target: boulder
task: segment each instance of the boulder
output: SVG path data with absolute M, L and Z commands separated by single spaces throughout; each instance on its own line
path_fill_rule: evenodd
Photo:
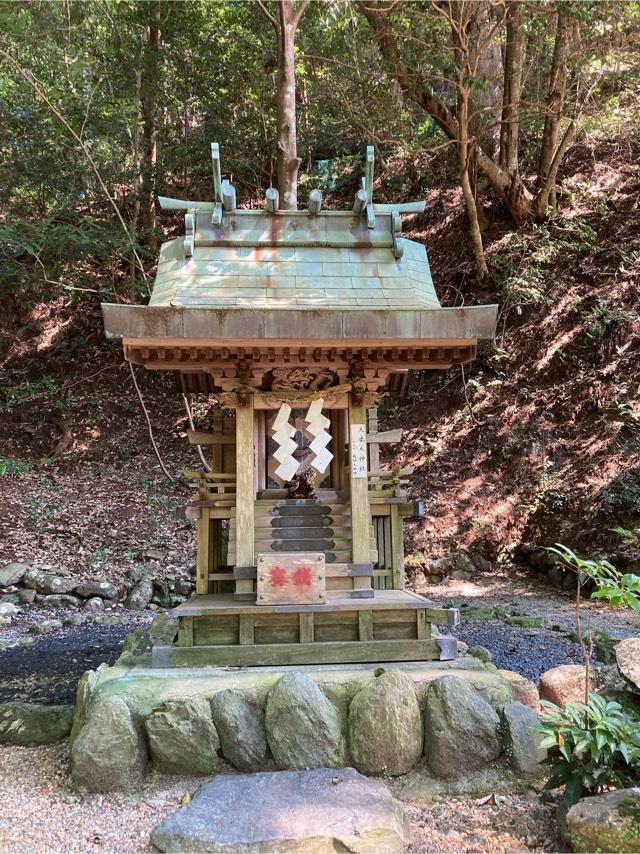
M 190 580 L 182 579 L 177 579 L 175 582 L 175 592 L 179 595 L 188 598 L 193 592 L 194 588 L 194 584 Z
M 0 587 L 7 587 L 19 584 L 23 579 L 26 573 L 30 569 L 30 564 L 16 562 L 4 565 L 0 570 Z
M 350 705 L 348 722 L 349 746 L 354 765 L 361 772 L 368 775 L 385 774 L 396 776 L 408 773 L 417 763 L 422 755 L 423 735 L 423 724 L 412 680 L 404 673 L 395 670 L 385 672 L 356 693 Z
M 84 602 L 83 609 L 89 612 L 94 613 L 103 611 L 105 607 L 103 598 L 96 596 L 94 596 L 89 598 Z
M 427 692 L 425 704 L 425 754 L 429 765 L 436 775 L 448 778 L 455 778 L 471 771 L 481 770 L 497 759 L 500 753 L 500 745 L 497 732 L 500 721 L 496 712 L 469 683 L 453 675 L 446 675 L 434 681 Z
M 17 702 L 0 704 L 0 744 L 9 744 L 30 747 L 55 743 L 60 741 L 70 734 L 74 712 L 74 705 L 54 705 L 48 706 Z
M 514 700 L 523 704 L 530 708 L 537 714 L 540 710 L 539 694 L 537 686 L 532 682 L 517 672 L 501 669 L 497 671 L 508 683 Z
M 151 601 L 154 592 L 153 583 L 150 578 L 144 578 L 132 588 L 125 600 L 125 607 L 138 610 L 141 610 L 147 607 Z
M 452 560 L 451 565 L 454 572 L 468 573 L 468 578 L 472 576 L 476 568 L 472 560 L 466 552 L 461 551 L 454 554 Z
M 13 603 L 9 601 L 0 602 L 0 616 L 6 616 L 10 617 L 15 615 L 19 613 L 19 608 Z
M 485 663 L 491 663 L 493 658 L 492 654 L 489 649 L 481 645 L 476 645 L 468 648 L 468 655 L 469 655 Z
M 145 725 L 154 766 L 158 771 L 168 774 L 208 775 L 214 773 L 218 760 L 217 754 L 220 744 L 217 732 L 212 720 L 209 705 L 203 698 L 197 696 L 192 698 L 167 700 L 146 719 Z
M 78 584 L 78 580 L 70 576 L 67 576 L 61 573 L 55 573 L 35 567 L 31 567 L 24 575 L 23 582 L 25 586 L 31 588 L 44 595 L 70 594 Z
M 383 782 L 365 778 L 352 768 L 339 770 L 286 771 L 245 775 L 220 775 L 202 787 L 191 802 L 166 818 L 151 834 L 151 842 L 159 851 L 184 852 L 202 851 L 213 852 L 308 852 L 332 854 L 336 851 L 363 852 L 393 852 L 405 850 L 411 840 L 410 826 L 400 803 L 393 798 Z
M 468 554 L 476 569 L 481 572 L 490 572 L 492 568 L 492 563 L 479 552 L 475 551 L 469 551 Z
M 71 752 L 71 772 L 76 785 L 87 791 L 104 793 L 114 790 L 128 790 L 141 786 L 147 763 L 147 751 L 142 734 L 136 725 L 128 706 L 121 697 L 111 696 L 97 700 L 90 710 L 86 722 L 73 741 Z
M 105 580 L 98 580 L 94 581 L 84 581 L 77 585 L 75 589 L 76 594 L 82 598 L 88 599 L 96 597 L 112 600 L 117 598 L 119 592 L 117 587 L 111 583 Z
M 592 665 L 593 679 L 595 683 L 597 692 L 608 699 L 617 699 L 617 695 L 629 692 L 629 686 L 626 680 L 621 676 L 619 671 L 615 665 L 606 665 L 597 663 Z
M 546 579 L 548 583 L 557 588 L 562 589 L 565 575 L 563 568 L 558 564 L 554 564 L 549 570 L 546 576 Z
M 632 637 L 621 641 L 616 645 L 615 650 L 616 663 L 619 671 L 623 678 L 636 690 L 640 690 L 640 637 Z
M 27 588 L 23 588 L 18 591 L 18 597 L 21 604 L 31 604 L 35 601 L 36 591 L 33 589 Z
M 148 629 L 140 628 L 134 630 L 126 635 L 123 642 L 122 651 L 117 663 L 121 665 L 125 664 L 130 665 L 136 657 L 145 655 L 151 652 L 152 643 Z
M 546 624 L 546 619 L 543 617 L 539 617 L 527 615 L 519 615 L 510 615 L 505 618 L 506 623 L 511 626 L 531 629 L 534 628 L 543 628 Z
M 531 708 L 519 702 L 515 701 L 506 705 L 500 712 L 505 751 L 510 761 L 510 765 L 516 773 L 527 776 L 534 776 L 540 773 L 540 763 L 546 758 L 546 750 L 539 747 L 543 736 L 534 729 L 538 724 L 538 717 Z
M 556 564 L 558 557 L 547 549 L 545 548 L 538 548 L 533 550 L 529 556 L 529 563 L 533 568 L 541 570 L 547 570 L 553 568 Z
M 150 638 L 153 644 L 168 645 L 173 644 L 177 637 L 178 629 L 178 619 L 164 614 L 159 614 L 153 618 L 148 630 Z
M 640 787 L 625 789 L 620 789 L 603 794 L 582 799 L 568 810 L 566 820 L 568 835 L 573 851 L 582 852 L 604 851 L 609 852 L 640 852 Z
M 263 769 L 268 761 L 269 753 L 264 720 L 264 713 L 257 707 L 251 704 L 240 695 L 230 690 L 224 690 L 214 695 L 210 702 L 214 723 L 220 740 L 222 756 L 239 771 L 257 771 Z
M 584 702 L 586 680 L 585 667 L 581 665 L 561 665 L 544 672 L 540 679 L 539 688 L 540 698 L 553 703 L 562 708 L 570 703 Z M 595 688 L 593 678 L 591 687 Z
M 42 600 L 42 604 L 49 607 L 66 609 L 71 608 L 77 608 L 81 601 L 79 598 L 68 594 L 52 594 L 50 595 L 45 595 Z
M 287 769 L 298 769 L 328 767 L 339 767 L 345 764 L 346 748 L 345 739 L 337 711 L 311 678 L 303 673 L 289 673 L 281 678 L 269 692 L 266 703 L 265 720 L 269 746 L 278 766 Z
M 47 634 L 62 628 L 62 621 L 57 619 L 53 619 L 49 620 L 43 620 L 37 623 L 31 624 L 28 629 L 29 633 L 36 635 L 40 635 Z

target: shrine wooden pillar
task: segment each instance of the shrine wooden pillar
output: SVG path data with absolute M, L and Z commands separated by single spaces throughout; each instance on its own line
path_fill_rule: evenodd
M 235 519 L 236 555 L 234 575 L 236 575 L 234 598 L 241 600 L 252 600 L 254 596 L 252 577 L 247 577 L 250 573 L 250 568 L 255 567 L 254 526 L 255 500 L 254 455 L 254 394 L 248 391 L 239 394 L 236 409 L 236 515 Z
M 354 564 L 370 564 L 370 513 L 368 495 L 368 468 L 367 461 L 366 428 L 367 413 L 362 399 L 350 392 L 349 399 L 350 502 L 351 506 L 352 559 Z

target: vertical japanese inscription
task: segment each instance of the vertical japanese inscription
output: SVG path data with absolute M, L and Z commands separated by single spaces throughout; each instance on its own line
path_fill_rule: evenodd
M 366 426 L 363 424 L 352 424 L 350 430 L 351 456 L 351 472 L 353 478 L 367 478 L 367 458 L 366 435 Z

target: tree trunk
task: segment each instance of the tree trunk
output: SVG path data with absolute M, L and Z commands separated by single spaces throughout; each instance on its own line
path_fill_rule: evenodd
M 148 22 L 145 31 L 145 42 L 143 55 L 141 89 L 142 123 L 140 214 L 141 237 L 144 244 L 153 249 L 157 248 L 156 214 L 155 210 L 156 194 L 157 142 L 157 125 L 156 120 L 157 98 L 160 81 L 160 16 L 161 10 L 159 0 L 149 0 L 147 7 Z
M 558 146 L 560 130 L 560 124 L 563 110 L 567 75 L 567 62 L 570 46 L 571 22 L 559 2 L 557 12 L 556 34 L 547 94 L 545 104 L 545 119 L 538 168 L 538 185 L 543 186 L 547 180 L 553 159 Z
M 280 198 L 280 208 L 288 210 L 297 210 L 297 196 L 298 172 L 301 161 L 297 155 L 296 96 L 295 64 L 294 43 L 297 24 L 293 0 L 278 0 L 277 67 L 277 81 L 276 104 L 278 140 L 277 145 L 277 165 L 278 187 Z
M 475 196 L 471 183 L 469 172 L 473 142 L 469 138 L 469 111 L 471 66 L 477 56 L 478 38 L 477 28 L 474 24 L 477 8 L 461 1 L 451 5 L 451 28 L 457 71 L 456 81 L 457 97 L 457 148 L 459 167 L 459 178 L 467 212 L 476 268 L 476 282 L 481 285 L 489 279 L 489 273 L 485 258 Z
M 131 225 L 131 238 L 134 245 L 137 241 L 141 207 L 141 183 L 140 132 L 141 103 L 142 71 L 139 66 L 135 72 L 134 119 L 134 125 L 132 135 L 133 184 L 134 198 L 134 204 Z M 132 254 L 130 265 L 131 296 L 133 296 L 133 283 L 138 272 L 135 258 Z
M 504 67 L 504 81 L 499 163 L 500 167 L 511 175 L 518 174 L 519 130 L 519 117 L 522 83 L 522 76 L 525 52 L 524 5 L 518 1 L 510 5 L 507 10 L 507 36 Z
M 562 139 L 557 148 L 549 169 L 549 174 L 535 201 L 535 215 L 537 221 L 544 221 L 548 214 L 548 209 L 550 205 L 554 215 L 557 207 L 555 188 L 557 173 L 561 162 L 566 152 L 572 143 L 575 133 L 576 123 L 573 118 L 568 126 Z
M 474 38 L 475 46 L 470 45 L 470 50 L 477 49 L 477 54 L 470 63 L 472 74 L 480 79 L 484 85 L 475 92 L 470 100 L 471 110 L 479 110 L 478 119 L 472 120 L 470 129 L 484 147 L 497 157 L 500 144 L 500 119 L 503 96 L 503 72 L 502 49 L 496 38 L 486 37 L 493 27 L 494 10 L 489 2 L 483 0 L 473 9 L 474 25 L 470 29 L 468 38 Z

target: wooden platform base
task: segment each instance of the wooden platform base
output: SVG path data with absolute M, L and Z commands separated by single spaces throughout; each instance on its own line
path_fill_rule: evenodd
M 175 647 L 168 652 L 168 664 L 180 667 L 232 666 L 263 666 L 287 664 L 355 663 L 389 661 L 415 661 L 442 660 L 442 651 L 436 639 L 416 640 L 367 641 L 275 644 Z
M 351 599 L 341 591 L 328 591 L 326 604 L 300 605 L 260 605 L 235 601 L 232 594 L 196 595 L 173 611 L 179 619 L 178 645 L 167 652 L 167 664 L 178 666 L 236 666 L 395 661 L 446 660 L 457 655 L 455 640 L 451 638 L 445 642 L 432 636 L 432 623 L 454 626 L 460 618 L 457 609 L 438 609 L 427 599 L 407 590 L 376 591 L 373 599 Z

